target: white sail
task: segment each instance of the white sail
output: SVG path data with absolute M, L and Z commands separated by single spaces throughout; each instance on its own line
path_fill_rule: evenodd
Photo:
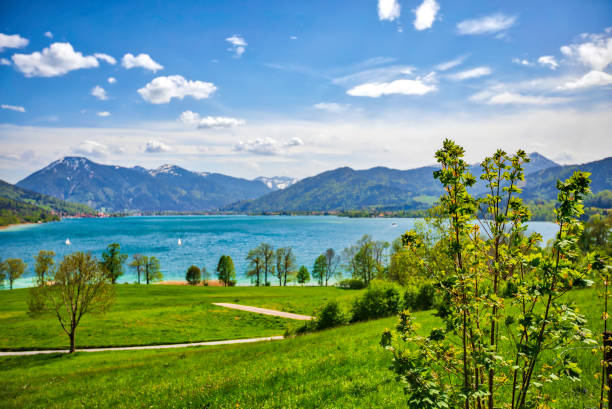
M 178 240 L 178 246 L 181 246 L 182 244 L 182 242 L 180 238 Z
M 70 245 L 72 244 L 69 238 L 67 238 L 65 242 L 66 245 Z

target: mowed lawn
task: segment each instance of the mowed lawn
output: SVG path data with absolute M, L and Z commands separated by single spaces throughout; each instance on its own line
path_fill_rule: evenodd
M 77 330 L 77 347 L 123 346 L 191 342 L 282 335 L 290 321 L 282 318 L 251 313 L 215 306 L 213 302 L 230 302 L 311 315 L 316 308 L 330 299 L 337 299 L 346 303 L 360 292 L 328 287 L 204 287 L 120 284 L 116 286 L 117 296 L 115 305 L 105 315 L 85 315 Z M 68 347 L 68 338 L 62 331 L 56 318 L 51 315 L 33 318 L 27 316 L 28 289 L 17 289 L 10 291 L 0 291 L 0 350 L 51 349 Z

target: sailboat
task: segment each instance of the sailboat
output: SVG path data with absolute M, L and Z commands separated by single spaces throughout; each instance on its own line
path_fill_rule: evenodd
M 180 238 L 178 240 L 178 246 L 181 246 L 182 244 L 182 242 Z
M 67 238 L 65 242 L 66 245 L 68 246 L 72 244 L 69 238 Z

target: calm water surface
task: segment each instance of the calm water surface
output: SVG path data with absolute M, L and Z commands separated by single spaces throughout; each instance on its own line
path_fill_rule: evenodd
M 165 280 L 184 280 L 185 271 L 191 265 L 205 266 L 212 275 L 220 256 L 225 253 L 231 256 L 235 264 L 239 283 L 245 284 L 249 282 L 244 276 L 247 265 L 244 259 L 248 251 L 262 242 L 267 242 L 276 247 L 293 247 L 299 265 L 306 265 L 310 271 L 315 258 L 328 248 L 333 248 L 339 253 L 366 233 L 378 240 L 392 241 L 414 225 L 418 219 L 395 219 L 345 218 L 329 216 L 148 216 L 103 219 L 71 219 L 39 225 L 19 226 L 0 231 L 0 255 L 3 259 L 15 257 L 23 259 L 28 265 L 27 272 L 14 286 L 21 287 L 32 285 L 34 257 L 41 249 L 56 251 L 57 258 L 75 251 L 87 251 L 99 257 L 108 243 L 117 242 L 122 246 L 122 251 L 131 255 L 138 253 L 157 257 L 160 261 Z M 545 242 L 554 236 L 556 225 L 548 222 L 531 222 L 529 228 L 542 234 Z M 119 282 L 133 282 L 137 278 L 126 266 L 126 273 Z M 65 245 L 66 239 L 70 239 L 71 246 Z M 179 237 L 183 245 L 178 246 Z

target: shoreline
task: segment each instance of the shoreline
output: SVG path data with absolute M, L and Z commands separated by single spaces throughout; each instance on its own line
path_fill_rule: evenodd
M 23 223 L 18 223 L 1 226 L 0 227 L 0 231 L 1 231 L 13 228 L 26 226 L 33 225 L 44 224 L 42 223 L 38 223 L 27 222 Z

